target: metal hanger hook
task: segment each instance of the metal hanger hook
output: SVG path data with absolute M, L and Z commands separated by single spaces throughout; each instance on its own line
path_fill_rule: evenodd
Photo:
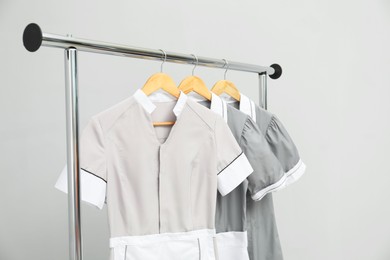
M 164 50 L 160 49 L 159 49 L 163 54 L 164 55 L 162 64 L 161 65 L 161 70 L 160 70 L 162 74 L 163 70 L 163 66 L 167 59 L 167 54 Z
M 225 61 L 224 68 L 226 65 L 226 69 L 224 73 L 224 80 L 226 80 L 226 75 L 229 68 L 229 64 L 227 60 L 226 59 L 222 59 Z
M 192 70 L 192 76 L 194 76 L 194 73 L 195 69 L 198 65 L 199 61 L 197 56 L 193 54 L 190 54 L 195 58 L 196 62 L 194 68 Z

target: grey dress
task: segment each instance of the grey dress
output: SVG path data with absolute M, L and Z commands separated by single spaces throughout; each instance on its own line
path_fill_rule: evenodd
M 232 101 L 230 98 L 224 98 L 228 103 L 253 118 L 266 139 L 272 151 L 279 161 L 282 166 L 287 178 L 285 185 L 286 186 L 294 182 L 301 177 L 305 170 L 306 166 L 301 160 L 296 146 L 285 128 L 276 116 L 269 112 L 261 108 L 242 93 L 240 103 Z M 260 201 L 254 201 L 250 199 L 246 200 L 247 204 L 246 216 L 248 235 L 248 251 L 251 260 L 282 260 L 283 256 L 276 223 L 273 203 L 272 194 L 268 194 Z M 248 198 L 252 195 L 247 193 Z
M 201 104 L 209 107 L 215 112 L 226 118 L 229 127 L 241 148 L 248 158 L 255 171 L 266 173 L 269 176 L 273 176 L 272 184 L 270 188 L 259 196 L 255 196 L 248 185 L 248 181 L 238 186 L 232 193 L 225 197 L 218 196 L 217 210 L 216 215 L 216 225 L 217 233 L 236 231 L 248 231 L 248 246 L 251 259 L 280 259 L 282 255 L 273 212 L 273 208 L 272 197 L 264 195 L 285 187 L 291 182 L 285 170 L 280 164 L 279 160 L 275 156 L 276 150 L 271 149 L 270 144 L 272 141 L 266 139 L 267 136 L 263 134 L 267 128 L 262 132 L 258 125 L 250 117 L 230 106 L 224 109 L 222 103 L 220 105 L 220 98 L 213 95 L 212 102 L 201 101 Z M 267 256 L 271 255 L 271 258 L 259 258 L 258 252 Z M 255 218 L 260 218 L 257 222 Z M 272 154 L 268 154 L 270 150 Z

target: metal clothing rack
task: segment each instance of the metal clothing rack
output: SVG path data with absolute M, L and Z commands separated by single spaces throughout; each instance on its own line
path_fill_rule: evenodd
M 37 51 L 41 46 L 61 48 L 64 49 L 65 59 L 65 79 L 66 101 L 67 162 L 68 176 L 68 212 L 69 218 L 69 244 L 70 260 L 82 260 L 82 247 L 80 213 L 80 167 L 79 162 L 78 95 L 78 79 L 77 56 L 78 51 L 80 51 L 134 58 L 154 60 L 162 60 L 161 50 L 148 49 L 118 44 L 75 38 L 70 35 L 64 36 L 42 32 L 41 28 L 34 22 L 26 26 L 23 35 L 23 43 L 26 49 L 31 52 Z M 267 109 L 267 74 L 271 79 L 276 79 L 280 77 L 282 73 L 282 69 L 277 63 L 267 67 L 244 63 L 229 61 L 227 68 L 227 60 L 202 57 L 197 57 L 197 65 L 202 66 L 257 73 L 259 76 L 259 98 L 260 106 Z M 190 54 L 186 54 L 164 51 L 164 60 L 168 62 L 187 64 L 194 64 L 194 56 Z

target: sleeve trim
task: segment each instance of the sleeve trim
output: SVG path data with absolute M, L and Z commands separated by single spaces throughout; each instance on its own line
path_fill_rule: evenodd
M 103 208 L 106 196 L 106 182 L 101 178 L 87 171 L 81 168 L 80 175 L 80 186 L 81 200 L 88 203 L 93 205 L 101 209 Z M 65 193 L 68 193 L 68 180 L 67 167 L 65 167 L 55 185 L 55 188 Z
M 256 201 L 260 201 L 263 197 L 269 193 L 279 190 L 283 188 L 287 179 L 287 176 L 284 174 L 281 178 L 280 180 L 273 184 L 268 186 L 265 188 L 257 192 L 253 195 L 252 194 L 252 199 Z
M 218 175 L 222 172 L 228 167 L 236 161 L 243 153 L 241 150 L 241 153 L 232 161 L 220 171 L 217 175 Z
M 277 191 L 282 189 L 286 187 L 296 181 L 304 174 L 306 167 L 304 163 L 300 160 L 299 160 L 297 164 L 290 170 L 284 174 L 280 180 L 273 184 L 257 192 L 252 197 L 253 200 L 258 201 L 262 199 L 263 197 L 269 193 Z
M 302 177 L 306 169 L 306 165 L 303 163 L 301 159 L 300 159 L 296 165 L 290 170 L 286 173 L 285 174 L 287 177 L 286 184 L 285 182 L 285 187 L 295 182 Z
M 222 196 L 225 196 L 233 190 L 247 178 L 253 171 L 253 169 L 250 164 L 245 154 L 242 153 L 234 159 L 231 163 L 220 172 L 217 177 L 218 179 L 218 189 Z
M 106 183 L 107 183 L 107 181 L 101 177 L 83 168 L 80 169 L 84 171 L 85 171 L 85 172 L 90 174 L 102 180 Z

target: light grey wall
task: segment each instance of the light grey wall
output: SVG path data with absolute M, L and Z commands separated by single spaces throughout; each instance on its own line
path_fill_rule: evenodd
M 1 174 L 0 205 L 0 260 L 38 259 L 43 260 L 66 260 L 68 255 L 67 232 L 67 197 L 52 187 L 65 162 L 64 77 L 63 50 L 43 48 L 36 53 L 30 54 L 23 48 L 21 38 L 24 27 L 31 22 L 36 22 L 47 32 L 92 39 L 201 55 L 266 65 L 278 62 L 284 67 L 284 75 L 278 80 L 269 82 L 269 107 L 284 123 L 295 141 L 308 168 L 306 174 L 298 183 L 275 195 L 275 204 L 280 234 L 286 260 L 368 260 L 390 260 L 390 170 L 389 166 L 390 128 L 390 2 L 385 0 L 359 1 L 303 1 L 100 1 L 0 0 L 0 141 Z M 125 98 L 142 85 L 151 74 L 159 71 L 160 64 L 155 62 L 79 53 L 81 128 L 89 117 Z M 85 260 L 107 259 L 108 251 L 107 212 L 83 205 L 82 210 Z M 236 83 L 240 90 L 256 100 L 258 95 L 257 75 L 229 71 L 228 78 Z M 223 77 L 223 70 L 200 68 L 196 70 L 209 86 Z M 190 66 L 166 64 L 165 69 L 178 82 L 192 71 Z

